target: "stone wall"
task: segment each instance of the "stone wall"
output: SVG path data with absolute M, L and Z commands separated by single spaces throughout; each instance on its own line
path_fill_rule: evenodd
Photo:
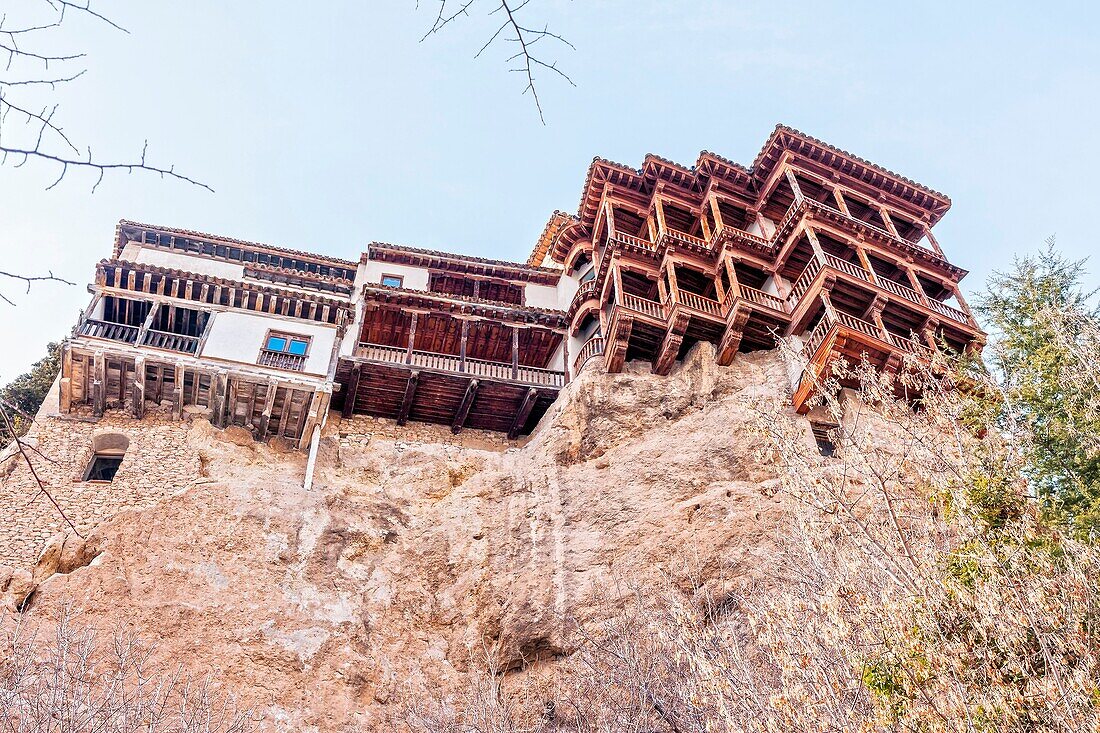
M 135 420 L 126 413 L 109 411 L 98 421 L 52 414 L 41 415 L 25 439 L 37 474 L 69 518 L 83 534 L 123 509 L 148 507 L 164 497 L 192 486 L 202 473 L 198 451 L 188 446 L 186 435 L 191 423 L 172 420 L 169 415 L 150 411 L 142 421 Z M 42 495 L 23 457 L 10 447 L 0 454 L 0 537 L 0 565 L 25 566 L 33 564 L 50 536 L 69 527 L 47 496 Z M 130 441 L 116 477 L 111 483 L 83 481 L 94 451 L 93 442 L 96 436 L 116 432 Z

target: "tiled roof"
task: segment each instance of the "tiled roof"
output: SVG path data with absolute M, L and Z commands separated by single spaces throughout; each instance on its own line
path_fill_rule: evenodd
M 311 252 L 281 247 L 186 229 L 158 226 L 130 220 L 123 219 L 118 222 L 118 234 L 121 235 L 121 227 L 133 227 L 178 235 L 190 238 L 235 245 L 246 248 L 254 248 L 270 252 L 301 257 L 353 268 L 357 266 L 357 262 Z M 120 237 L 116 242 L 116 249 L 121 249 L 121 241 Z

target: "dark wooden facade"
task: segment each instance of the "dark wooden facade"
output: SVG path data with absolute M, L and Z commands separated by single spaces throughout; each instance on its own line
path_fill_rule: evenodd
M 729 364 L 736 352 L 773 347 L 778 336 L 802 336 L 810 373 L 818 373 L 836 358 L 868 358 L 883 370 L 901 370 L 908 355 L 920 356 L 942 344 L 958 350 L 980 348 L 984 338 L 957 285 L 966 272 L 948 262 L 930 230 L 951 204 L 945 196 L 788 128 L 778 127 L 751 169 L 705 152 L 691 169 L 650 155 L 638 171 L 597 158 L 590 169 L 578 216 L 554 215 L 531 260 L 547 256 L 574 272 L 594 261 L 596 277 L 580 289 L 567 311 L 572 333 L 598 319 L 601 327 L 577 357 L 577 366 L 601 353 L 607 370 L 617 372 L 628 359 L 650 360 L 656 373 L 664 373 L 698 340 L 717 343 L 720 363 Z M 803 379 L 794 392 L 795 407 L 805 411 L 813 379 Z M 943 302 L 953 297 L 959 308 Z

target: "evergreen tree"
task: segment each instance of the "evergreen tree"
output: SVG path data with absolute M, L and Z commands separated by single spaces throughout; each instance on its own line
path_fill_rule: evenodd
M 36 413 L 50 389 L 60 369 L 60 343 L 50 343 L 47 347 L 47 355 L 34 364 L 28 372 L 18 377 L 0 390 L 0 405 L 5 411 L 17 434 L 22 436 L 30 427 L 31 420 L 26 416 L 32 416 Z M 0 420 L 0 445 L 6 445 L 13 437 Z
M 1010 271 L 993 275 L 978 305 L 993 339 L 985 359 L 1003 386 L 1001 412 L 1006 428 L 1021 428 L 1028 439 L 1021 447 L 1028 463 L 1026 475 L 1048 516 L 1071 523 L 1085 536 L 1095 538 L 1100 535 L 1100 385 L 1095 384 L 1096 356 L 1100 351 L 1100 314 L 1091 302 L 1095 293 L 1082 290 L 1084 261 L 1067 261 L 1054 248 L 1052 239 L 1044 253 L 1016 260 Z

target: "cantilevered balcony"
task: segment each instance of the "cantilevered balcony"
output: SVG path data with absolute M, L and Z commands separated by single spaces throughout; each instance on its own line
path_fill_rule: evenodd
M 407 365 L 412 368 L 422 369 L 451 374 L 521 383 L 526 385 L 560 387 L 566 382 L 564 371 L 523 366 L 513 363 L 490 361 L 428 351 L 361 342 L 355 350 L 355 356 L 364 360 L 383 363 Z

